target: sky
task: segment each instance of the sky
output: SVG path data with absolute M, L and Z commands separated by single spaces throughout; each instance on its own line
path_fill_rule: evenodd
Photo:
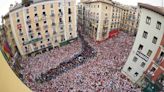
M 112 0 L 115 1 L 120 2 L 120 3 L 128 5 L 133 5 L 137 6 L 138 1 L 139 2 L 151 4 L 151 5 L 162 6 L 162 0 Z M 0 0 L 0 25 L 1 23 L 1 16 L 6 14 L 9 10 L 10 3 L 11 4 L 15 4 L 15 2 L 21 2 L 21 0 Z M 79 1 L 81 0 L 76 0 Z

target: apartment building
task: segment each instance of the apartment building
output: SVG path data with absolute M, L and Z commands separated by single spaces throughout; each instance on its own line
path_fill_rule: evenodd
M 122 13 L 121 29 L 122 30 L 130 34 L 135 35 L 137 34 L 138 22 L 138 17 L 139 13 L 138 12 L 138 8 L 133 6 L 124 6 L 123 5 L 124 9 Z
M 138 21 L 138 8 L 133 6 L 131 6 L 123 5 L 117 2 L 113 2 L 112 18 L 111 28 L 111 32 L 112 31 L 122 30 L 123 31 L 131 34 L 134 35 L 137 33 Z
M 80 24 L 82 27 L 83 23 L 83 13 L 84 15 L 83 8 L 84 8 L 83 3 L 79 2 L 78 5 L 78 16 L 77 14 L 78 18 L 78 22 L 77 20 L 79 26 Z
M 9 19 L 11 26 L 12 33 L 18 49 L 21 55 L 26 55 L 39 51 L 44 51 L 48 49 L 51 49 L 56 46 L 60 46 L 66 43 L 75 38 L 77 38 L 77 33 L 76 12 L 76 0 L 34 0 L 32 1 L 28 0 L 19 4 L 13 5 L 10 6 L 9 17 Z
M 9 16 L 9 14 L 5 14 L 7 15 L 3 16 L 3 34 L 4 32 L 3 36 L 4 34 L 3 40 L 4 38 L 3 43 L 3 45 L 1 45 L 6 47 L 4 48 L 8 48 L 10 50 L 8 52 L 12 54 L 12 56 L 16 56 L 14 55 L 18 54 L 18 49 L 15 42 L 13 35 L 13 33 L 11 27 Z M 4 46 L 6 45 L 8 45 L 8 46 Z
M 121 21 L 123 20 L 122 16 L 123 12 L 124 9 L 120 3 L 114 2 L 113 1 L 112 15 L 111 29 L 111 31 L 116 30 L 120 30 L 121 26 Z
M 164 85 L 163 79 L 164 69 L 163 49 L 164 41 L 164 13 L 163 9 L 159 7 L 141 3 L 139 3 L 140 13 L 139 24 L 137 36 L 131 52 L 126 63 L 125 64 L 122 70 L 122 73 L 126 75 L 132 82 L 137 84 L 141 86 L 148 79 L 151 84 L 153 84 L 158 83 L 158 87 L 152 87 L 151 88 L 150 83 L 146 83 L 145 86 L 146 87 L 145 90 L 153 90 L 148 92 L 157 92 L 159 88 Z M 162 81 L 161 79 L 162 77 Z
M 101 41 L 107 39 L 110 35 L 114 33 L 114 31 L 118 31 L 121 30 L 131 34 L 134 35 L 137 33 L 138 21 L 138 12 L 136 7 L 124 5 L 121 4 L 113 1 L 111 0 L 81 0 L 81 3 L 79 3 L 78 10 L 78 20 L 79 24 L 83 24 L 83 29 L 86 33 L 87 34 L 96 41 Z M 103 16 L 104 15 L 106 16 Z
M 110 30 L 111 17 L 112 13 L 112 2 L 109 0 L 94 0 L 92 1 L 86 1 L 82 2 L 84 6 L 83 9 L 83 25 L 84 23 L 83 28 L 85 29 L 83 29 L 86 33 L 87 34 L 96 41 L 101 41 L 106 39 L 107 37 L 108 39 L 108 34 Z

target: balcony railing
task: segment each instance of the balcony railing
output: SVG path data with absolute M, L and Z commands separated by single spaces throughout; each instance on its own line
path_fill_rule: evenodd
M 23 34 L 23 32 L 20 32 L 19 35 L 22 36 Z
M 41 38 L 43 37 L 37 37 L 39 38 L 35 38 L 29 41 L 24 42 L 23 45 L 25 45 L 37 42 L 43 39 Z
M 47 38 L 51 36 L 48 34 L 45 35 L 46 39 Z
M 38 22 L 39 21 L 39 17 L 35 16 L 34 19 L 35 22 Z
M 44 22 L 46 20 L 46 16 L 43 16 L 42 19 Z
M 55 26 L 55 23 L 52 23 L 52 26 Z
M 63 13 L 61 12 L 57 15 L 60 17 L 64 16 L 63 15 Z
M 44 26 L 44 30 L 48 29 L 48 25 L 44 25 L 43 28 Z
M 155 84 L 161 89 L 164 87 L 164 83 L 163 85 L 164 79 L 164 74 L 161 74 L 157 80 L 156 80 Z
M 27 19 L 26 23 L 29 24 L 31 23 L 31 20 L 29 19 Z
M 36 27 L 36 31 L 40 31 L 40 27 Z
M 159 58 L 155 60 L 155 64 L 159 66 L 163 60 L 163 58 L 161 59 Z
M 55 14 L 51 14 L 50 17 L 55 17 Z

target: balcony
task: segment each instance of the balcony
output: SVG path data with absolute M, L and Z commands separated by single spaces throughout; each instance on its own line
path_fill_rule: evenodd
M 155 64 L 158 66 L 160 66 L 160 65 L 163 60 L 163 59 L 162 59 L 159 58 L 155 60 Z
M 35 16 L 34 19 L 35 22 L 39 22 L 39 17 Z
M 51 36 L 48 34 L 45 35 L 46 39 L 47 38 Z
M 36 27 L 36 31 L 40 31 L 40 27 Z
M 54 18 L 55 16 L 55 14 L 51 14 L 50 17 Z
M 19 35 L 22 36 L 23 34 L 23 32 L 20 32 Z
M 164 81 L 164 74 L 161 74 L 158 79 L 157 79 L 155 83 L 159 88 L 159 89 L 163 90 L 161 89 L 164 89 L 164 83 L 163 85 Z
M 51 44 L 53 43 L 48 43 L 47 45 L 48 47 L 53 45 Z
M 45 21 L 46 21 L 46 16 L 43 15 L 42 20 Z
M 31 20 L 29 19 L 27 19 L 26 23 L 29 24 L 31 23 Z
M 41 38 L 43 37 L 37 37 L 39 38 L 35 38 L 29 41 L 24 42 L 23 45 L 25 45 L 37 42 L 43 39 Z
M 33 32 L 28 33 L 29 36 L 32 36 L 33 34 Z
M 61 12 L 57 15 L 60 17 L 64 16 L 63 15 L 63 13 Z
M 53 31 L 53 35 L 57 34 L 56 33 L 56 31 Z
M 55 26 L 55 23 L 52 23 L 52 27 Z
M 48 29 L 48 25 L 45 25 L 43 26 L 44 30 Z
M 151 81 L 152 78 L 154 74 L 151 72 L 147 73 L 146 73 L 145 77 Z
M 34 47 L 34 51 L 37 51 L 38 49 L 38 47 Z

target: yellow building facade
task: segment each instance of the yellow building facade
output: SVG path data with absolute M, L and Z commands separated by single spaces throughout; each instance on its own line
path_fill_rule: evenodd
M 89 34 L 90 37 L 97 41 L 101 41 L 106 39 L 107 37 L 108 39 L 108 33 L 110 30 L 111 17 L 112 13 L 112 2 L 108 0 L 96 0 L 94 1 L 84 1 L 83 4 L 83 8 L 84 6 L 83 10 L 84 14 L 83 12 L 83 26 L 84 24 L 83 28 L 84 28 L 83 30 L 88 34 Z
M 77 37 L 77 33 L 76 14 L 76 0 L 55 0 L 49 1 L 39 0 L 31 3 L 27 6 L 23 6 L 22 4 L 17 4 L 14 6 L 10 6 L 9 17 L 11 25 L 13 36 L 19 51 L 21 55 L 25 55 L 48 48 L 48 49 L 52 49 L 53 47 L 61 45 L 64 42 L 72 39 Z
M 131 33 L 133 34 L 137 32 L 137 28 L 138 16 L 137 8 L 136 7 L 123 5 L 119 3 L 115 2 L 111 0 L 81 0 L 78 7 L 78 23 L 83 25 L 82 27 L 85 33 L 87 34 L 96 41 L 101 41 L 106 39 L 109 37 L 110 31 L 119 30 L 125 31 L 126 32 Z

